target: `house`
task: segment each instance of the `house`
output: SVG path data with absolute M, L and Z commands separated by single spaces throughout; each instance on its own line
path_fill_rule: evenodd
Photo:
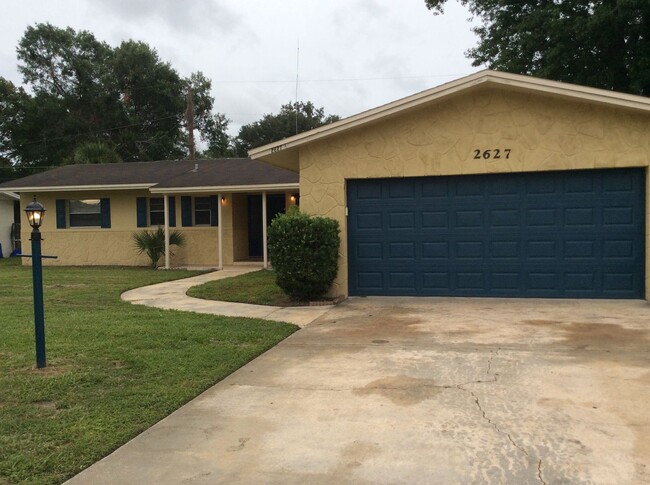
M 319 128 L 249 151 L 251 157 L 300 174 L 301 209 L 308 213 L 331 217 L 340 222 L 342 241 L 338 275 L 331 293 L 338 295 L 399 295 L 607 298 L 650 298 L 649 202 L 650 98 L 487 70 L 483 71 Z
M 16 205 L 19 204 L 19 196 L 12 192 L 6 192 L 0 191 L 0 256 L 5 257 L 9 257 L 14 250 L 14 240 L 12 230 L 16 221 L 16 214 L 18 211 Z
M 188 161 L 165 161 L 63 166 L 20 179 L 0 184 L 0 189 L 20 192 L 22 208 L 36 196 L 46 209 L 42 231 L 44 254 L 59 256 L 54 260 L 44 260 L 44 264 L 63 265 L 147 265 L 146 255 L 136 253 L 131 235 L 138 230 L 161 226 L 167 231 L 176 229 L 184 234 L 187 243 L 181 248 L 168 248 L 165 255 L 165 267 L 178 266 L 220 267 L 238 261 L 252 260 L 267 263 L 266 228 L 274 216 L 298 201 L 298 175 L 294 172 L 247 158 Z M 22 239 L 28 241 L 30 228 L 24 220 Z

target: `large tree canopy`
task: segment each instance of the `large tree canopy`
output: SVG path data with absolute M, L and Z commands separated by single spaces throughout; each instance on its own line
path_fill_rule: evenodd
M 458 0 L 483 22 L 473 30 L 479 35 L 479 45 L 467 52 L 475 66 L 486 65 L 492 69 L 535 76 L 642 95 L 650 96 L 650 1 L 646 0 Z M 446 0 L 425 0 L 426 6 L 436 14 L 442 13 Z
M 89 32 L 58 28 L 47 23 L 28 27 L 17 48 L 19 67 L 25 86 L 17 86 L 0 77 L 0 158 L 12 161 L 17 175 L 29 174 L 38 169 L 78 160 L 81 153 L 86 162 L 102 161 L 104 152 L 112 160 L 130 161 L 180 158 L 187 154 L 186 105 L 188 90 L 192 90 L 194 103 L 193 118 L 196 131 L 207 144 L 224 136 L 228 121 L 223 115 L 212 113 L 211 81 L 198 71 L 185 79 L 168 63 L 162 61 L 155 50 L 145 43 L 129 40 L 115 47 L 99 41 Z
M 331 123 L 340 119 L 338 115 L 326 115 L 323 108 L 316 108 L 312 102 L 299 102 L 282 105 L 279 114 L 265 114 L 261 120 L 242 126 L 234 142 L 234 148 L 237 156 L 247 156 L 247 151 L 252 148 L 270 143 Z

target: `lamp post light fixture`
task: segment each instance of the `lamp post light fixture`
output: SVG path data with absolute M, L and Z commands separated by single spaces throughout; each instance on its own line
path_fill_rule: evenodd
M 41 234 L 39 230 L 43 220 L 45 209 L 43 205 L 37 202 L 35 195 L 34 200 L 26 206 L 25 210 L 29 224 L 33 229 L 31 234 L 32 256 L 33 287 L 34 303 L 35 327 L 36 353 L 37 368 L 44 368 L 46 364 L 45 339 L 44 317 L 43 294 L 42 271 Z

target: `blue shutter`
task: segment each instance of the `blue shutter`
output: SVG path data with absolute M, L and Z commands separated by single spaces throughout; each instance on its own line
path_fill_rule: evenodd
M 173 197 L 169 197 L 169 226 L 172 227 L 176 227 L 176 214 L 175 197 L 171 196 Z
M 111 228 L 110 202 L 110 198 L 100 198 L 100 204 L 101 228 Z
M 211 220 L 211 226 L 218 226 L 219 221 L 218 220 L 218 196 L 210 196 L 210 200 Z
M 192 226 L 192 198 L 189 196 L 181 196 L 181 222 L 183 227 L 188 227 Z
M 66 228 L 66 201 L 61 199 L 56 199 L 56 225 L 57 229 L 62 229 Z
M 137 227 L 147 227 L 147 197 L 136 197 L 137 223 Z

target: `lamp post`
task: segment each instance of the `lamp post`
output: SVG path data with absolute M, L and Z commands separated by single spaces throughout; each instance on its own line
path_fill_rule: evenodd
M 35 327 L 36 355 L 37 368 L 44 368 L 46 364 L 45 339 L 44 316 L 43 295 L 42 272 L 41 235 L 39 230 L 44 216 L 45 209 L 43 205 L 36 201 L 35 195 L 34 200 L 26 206 L 25 211 L 30 225 L 33 229 L 31 234 L 32 256 L 33 284 Z

